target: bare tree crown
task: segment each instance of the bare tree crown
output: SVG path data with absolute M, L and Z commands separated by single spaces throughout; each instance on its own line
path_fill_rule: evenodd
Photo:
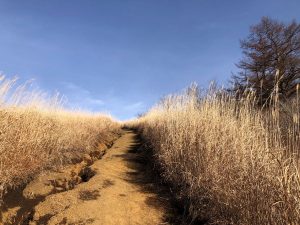
M 266 103 L 275 92 L 281 99 L 286 99 L 295 95 L 297 86 L 300 82 L 300 26 L 296 21 L 286 24 L 271 19 L 267 17 L 263 17 L 259 24 L 251 27 L 249 36 L 245 39 L 241 41 L 241 47 L 243 51 L 243 58 L 237 65 L 241 70 L 241 72 L 233 77 L 234 89 L 239 95 L 250 91 L 254 93 L 262 104 Z

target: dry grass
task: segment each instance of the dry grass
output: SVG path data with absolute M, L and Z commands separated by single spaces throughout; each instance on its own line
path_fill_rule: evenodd
M 184 93 L 167 97 L 144 116 L 134 123 L 140 130 L 142 135 L 153 147 L 156 159 L 163 171 L 163 175 L 178 191 L 178 195 L 182 198 L 189 210 L 189 215 L 192 220 L 208 221 L 209 224 L 300 224 L 300 183 L 298 157 L 300 144 L 299 135 L 299 106 L 297 102 L 290 102 L 284 106 L 277 103 L 274 108 L 259 110 L 253 106 L 251 98 L 245 99 L 238 104 L 231 98 L 225 94 L 214 92 L 210 92 L 201 97 L 197 96 L 196 92 L 191 88 Z
M 66 111 L 62 107 L 58 97 L 48 98 L 39 92 L 27 91 L 26 86 L 14 87 L 15 80 L 5 79 L 2 75 L 0 78 L 0 200 L 2 195 L 10 188 L 14 188 L 28 181 L 36 174 L 46 169 L 52 168 L 56 168 L 81 157 L 85 153 L 92 151 L 96 147 L 97 143 L 105 143 L 111 140 L 114 135 L 113 133 L 118 131 L 119 125 L 108 116 L 104 115 L 95 115 L 86 113 Z

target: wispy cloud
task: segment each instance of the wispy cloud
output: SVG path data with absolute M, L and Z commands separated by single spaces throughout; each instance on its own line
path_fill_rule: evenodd
M 113 90 L 107 93 L 100 98 L 94 94 L 90 91 L 72 82 L 61 82 L 62 91 L 65 95 L 67 99 L 68 104 L 67 105 L 71 108 L 76 108 L 95 112 L 99 112 L 99 111 L 108 113 L 119 119 L 129 119 L 134 117 L 141 113 L 145 112 L 147 106 L 144 102 L 139 100 L 133 101 L 129 101 L 125 99 L 120 96 L 116 96 Z
M 139 101 L 140 102 L 136 102 L 125 106 L 124 109 L 128 111 L 135 111 L 142 110 L 145 106 L 143 102 Z
M 61 84 L 64 90 L 63 93 L 65 93 L 67 99 L 70 106 L 82 109 L 95 111 L 96 110 L 100 110 L 99 107 L 104 105 L 105 103 L 104 101 L 96 96 L 93 95 L 90 91 L 79 86 L 74 83 L 70 82 L 61 82 Z
M 104 105 L 104 101 L 99 99 L 93 98 L 86 98 L 86 101 L 91 104 L 98 105 Z

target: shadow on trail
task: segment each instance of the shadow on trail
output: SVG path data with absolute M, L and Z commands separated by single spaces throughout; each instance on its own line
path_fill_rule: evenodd
M 0 224 L 7 225 L 15 224 L 22 225 L 27 225 L 31 219 L 32 217 L 32 208 L 40 202 L 44 200 L 44 197 L 38 197 L 34 199 L 27 199 L 24 197 L 22 192 L 25 186 L 22 186 L 17 189 L 11 191 L 4 197 L 3 202 L 6 203 L 0 206 Z M 14 218 L 13 216 L 13 221 L 5 222 L 2 221 L 3 217 L 2 214 L 8 211 L 8 209 L 13 209 L 13 207 L 17 209 Z
M 151 152 L 143 148 L 143 144 L 139 135 L 135 134 L 134 140 L 131 144 L 129 150 L 124 154 L 119 154 L 114 157 L 119 157 L 126 161 L 128 167 L 131 169 L 130 172 L 126 172 L 126 181 L 130 182 L 138 186 L 141 192 L 148 193 L 152 196 L 147 198 L 145 203 L 149 206 L 159 210 L 162 210 L 166 212 L 164 216 L 164 224 L 184 224 L 182 221 L 182 212 L 180 212 L 180 207 L 177 206 L 171 193 L 170 189 L 167 185 L 162 183 L 162 179 L 160 178 L 158 173 L 154 169 L 153 163 L 151 159 Z

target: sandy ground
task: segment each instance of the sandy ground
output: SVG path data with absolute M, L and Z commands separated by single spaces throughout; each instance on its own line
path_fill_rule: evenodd
M 146 164 L 137 135 L 132 131 L 127 130 L 120 137 L 101 159 L 94 160 L 92 156 L 86 156 L 85 160 L 79 164 L 73 165 L 63 171 L 44 174 L 40 176 L 20 191 L 15 193 L 7 198 L 6 201 L 11 203 L 2 209 L 1 218 L 2 224 L 28 224 L 32 225 L 41 224 L 68 224 L 127 225 L 141 224 L 145 225 L 168 224 L 172 215 L 172 208 L 169 203 L 169 195 L 167 190 L 159 185 L 154 180 L 149 168 Z

